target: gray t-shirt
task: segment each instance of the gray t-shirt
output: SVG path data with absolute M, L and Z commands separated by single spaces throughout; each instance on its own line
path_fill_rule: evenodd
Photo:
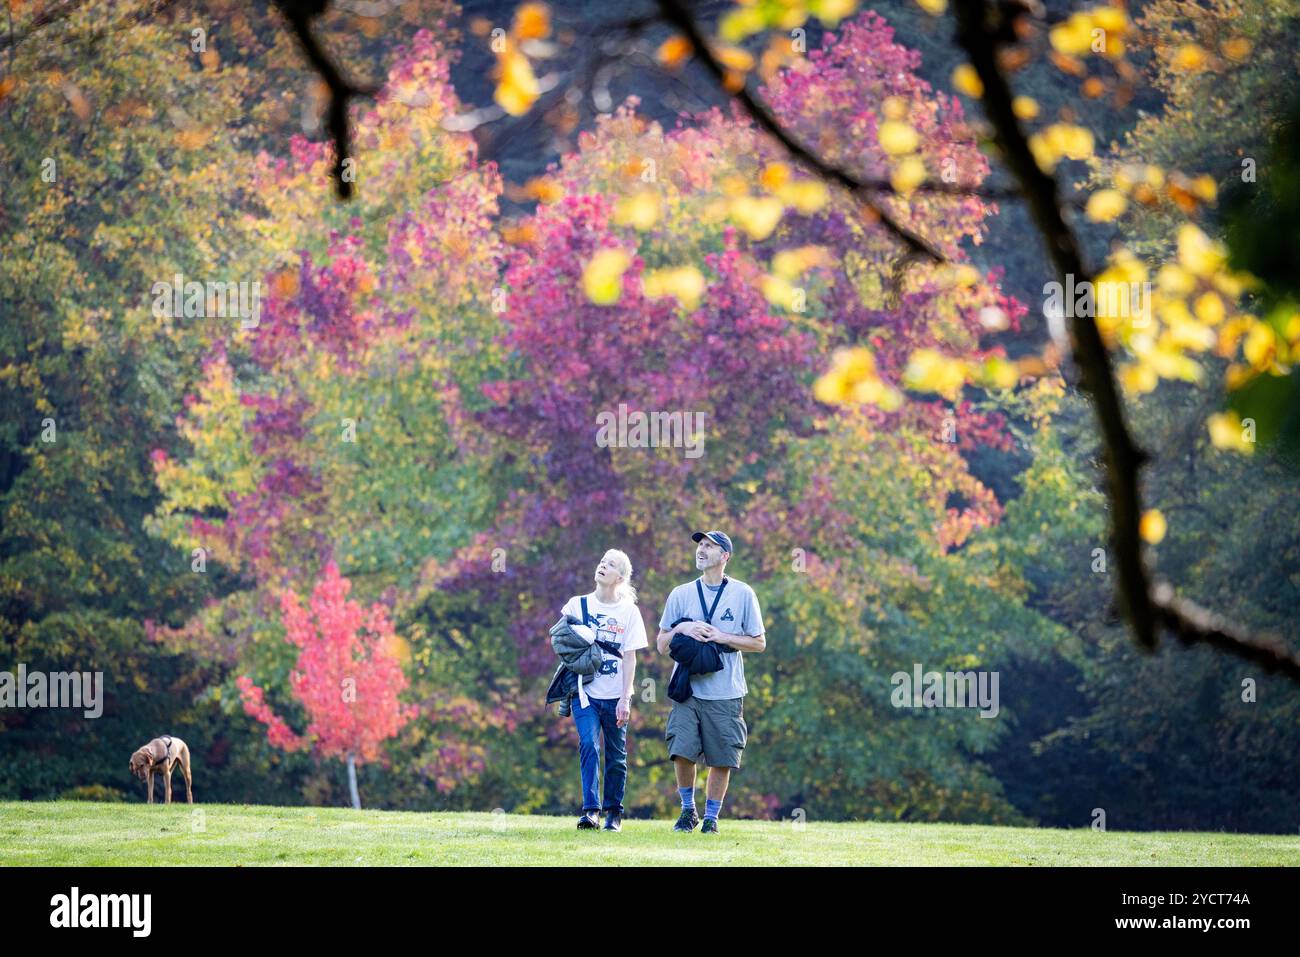
M 719 630 L 730 634 L 754 636 L 764 634 L 765 630 L 757 598 L 752 588 L 742 581 L 728 578 L 710 623 Z M 691 678 L 692 695 L 704 700 L 736 699 L 747 694 L 742 653 L 738 651 L 722 654 L 723 667 L 720 671 L 705 675 L 696 675 Z M 695 580 L 675 587 L 668 597 L 660 623 L 660 630 L 668 631 L 677 619 L 684 617 L 704 621 L 707 608 L 701 608 Z M 711 606 L 718 593 L 716 589 L 703 584 L 705 600 Z

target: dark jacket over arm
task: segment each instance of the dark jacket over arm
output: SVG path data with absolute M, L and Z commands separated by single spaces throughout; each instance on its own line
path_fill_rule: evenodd
M 669 683 L 668 694 L 672 700 L 683 703 L 693 696 L 690 679 L 692 674 L 707 674 L 723 669 L 721 654 L 735 652 L 734 648 L 709 642 L 701 642 L 687 635 L 677 634 L 670 640 L 669 655 L 677 664 Z M 683 622 L 695 619 L 683 618 L 672 623 L 672 628 Z

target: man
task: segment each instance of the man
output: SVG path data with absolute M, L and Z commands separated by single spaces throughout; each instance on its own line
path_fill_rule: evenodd
M 700 822 L 695 803 L 696 764 L 703 763 L 708 767 L 707 800 L 701 833 L 718 833 L 718 820 L 732 769 L 739 769 L 748 731 L 743 718 L 743 700 L 746 690 L 742 651 L 763 652 L 766 646 L 765 631 L 756 594 L 746 583 L 725 577 L 725 566 L 735 552 L 730 537 L 721 531 L 693 533 L 700 578 L 677 587 L 668 596 L 657 637 L 658 652 L 667 654 L 675 636 L 684 635 L 695 641 L 720 645 L 722 669 L 709 673 L 689 676 L 690 696 L 685 702 L 674 701 L 665 735 L 675 770 L 682 810 L 674 831 L 691 832 Z

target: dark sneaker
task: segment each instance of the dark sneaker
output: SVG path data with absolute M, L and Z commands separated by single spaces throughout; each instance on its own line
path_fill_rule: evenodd
M 603 829 L 607 831 L 620 831 L 622 822 L 621 815 L 614 813 L 610 813 L 606 815 Z
M 599 824 L 598 813 L 594 811 L 589 812 L 584 812 L 577 824 L 577 829 L 599 829 Z
M 680 816 L 673 829 L 673 831 L 690 833 L 700 823 L 700 819 L 695 809 L 691 808 L 682 811 Z
M 704 818 L 701 830 L 701 834 L 718 834 L 719 832 L 718 821 L 714 818 Z

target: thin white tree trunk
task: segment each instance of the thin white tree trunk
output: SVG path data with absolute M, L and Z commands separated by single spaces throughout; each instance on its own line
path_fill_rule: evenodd
M 347 765 L 349 789 L 353 808 L 359 810 L 361 807 L 357 783 L 355 758 L 350 753 L 347 758 Z

